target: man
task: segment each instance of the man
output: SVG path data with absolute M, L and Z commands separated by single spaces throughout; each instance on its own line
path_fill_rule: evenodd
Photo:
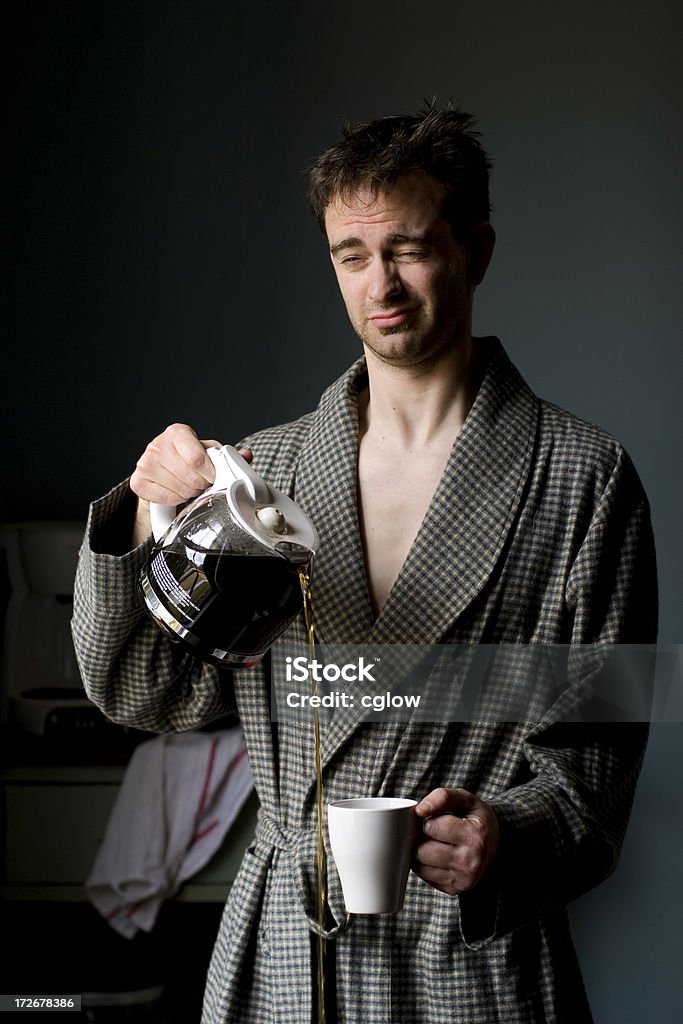
M 321 156 L 311 173 L 311 204 L 324 229 L 347 312 L 363 346 L 365 356 L 324 393 L 315 412 L 242 441 L 260 475 L 303 505 L 322 537 L 313 580 L 317 638 L 325 643 L 498 644 L 605 644 L 654 641 L 656 605 L 654 554 L 646 499 L 627 454 L 605 433 L 535 398 L 495 340 L 471 338 L 473 292 L 484 276 L 495 244 L 489 217 L 488 162 L 467 114 L 432 107 L 416 116 L 394 117 L 347 129 L 342 140 Z M 365 795 L 414 796 L 424 825 L 403 910 L 393 918 L 357 916 L 347 928 L 335 874 L 329 873 L 330 941 L 334 957 L 332 1009 L 340 1024 L 396 1024 L 585 1022 L 591 1019 L 568 929 L 565 904 L 603 879 L 615 867 L 645 744 L 645 728 L 602 725 L 562 726 L 550 716 L 537 723 L 366 723 L 343 714 L 322 737 L 326 800 Z M 188 426 L 174 425 L 148 445 L 130 480 L 93 506 L 77 584 L 74 631 L 87 692 L 113 719 L 160 731 L 195 728 L 223 714 L 233 691 L 244 727 L 262 809 L 257 834 L 229 897 L 209 973 L 204 1022 L 310 1022 L 314 1001 L 310 922 L 314 919 L 315 807 L 310 728 L 281 722 L 274 742 L 263 668 L 241 670 L 225 681 L 216 670 L 181 655 L 146 619 L 132 593 L 149 545 L 148 501 L 176 504 L 201 492 L 214 478 L 206 447 Z M 281 643 L 305 638 L 303 622 L 296 622 Z

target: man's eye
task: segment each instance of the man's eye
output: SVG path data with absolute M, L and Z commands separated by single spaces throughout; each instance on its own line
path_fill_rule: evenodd
M 409 260 L 418 260 L 424 258 L 426 254 L 425 250 L 417 249 L 413 249 L 409 250 L 402 250 L 396 253 L 397 258 Z
M 344 257 L 341 262 L 345 265 L 353 265 L 362 262 L 363 257 L 355 255 L 350 255 Z

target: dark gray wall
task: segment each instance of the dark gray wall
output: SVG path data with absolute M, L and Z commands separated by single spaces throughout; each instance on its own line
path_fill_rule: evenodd
M 498 334 L 536 391 L 616 433 L 631 452 L 650 496 L 659 550 L 663 640 L 680 642 L 681 517 L 680 284 L 682 94 L 679 50 L 681 7 L 675 2 L 539 3 L 390 2 L 290 3 L 237 0 L 231 3 L 24 4 L 8 41 L 13 61 L 13 100 L 8 128 L 14 196 L 10 225 L 10 342 L 0 423 L 8 455 L 0 518 L 82 517 L 89 499 L 128 473 L 147 441 L 173 419 L 190 422 L 203 435 L 227 440 L 310 409 L 319 391 L 357 355 L 358 345 L 347 325 L 318 230 L 306 208 L 303 168 L 337 135 L 337 121 L 411 110 L 426 96 L 455 97 L 478 116 L 494 161 L 494 219 L 500 240 L 488 279 L 478 293 L 475 329 Z M 598 1022 L 674 1021 L 683 990 L 677 957 L 681 816 L 680 728 L 660 725 L 653 736 L 621 867 L 615 877 L 574 909 L 575 930 Z

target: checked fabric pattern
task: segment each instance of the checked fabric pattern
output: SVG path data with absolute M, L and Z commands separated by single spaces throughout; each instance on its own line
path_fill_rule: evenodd
M 304 506 L 322 536 L 314 573 L 314 606 L 318 637 L 324 643 L 580 644 L 652 643 L 656 636 L 656 569 L 647 501 L 629 457 L 612 437 L 533 396 L 496 339 L 477 340 L 488 353 L 488 370 L 413 547 L 380 617 L 372 619 L 356 513 L 357 394 L 367 381 L 362 359 L 325 392 L 316 411 L 293 423 L 261 432 L 240 442 L 253 448 L 255 470 Z M 351 710 L 334 715 L 322 736 L 326 799 L 382 794 L 421 797 L 437 785 L 462 786 L 492 802 L 501 823 L 501 849 L 493 869 L 474 890 L 451 899 L 411 875 L 404 909 L 397 916 L 357 917 L 328 944 L 334 948 L 337 1023 L 352 1024 L 583 1024 L 591 1019 L 567 923 L 566 903 L 597 884 L 616 866 L 646 741 L 645 725 L 553 724 L 552 715 L 530 724 L 442 723 L 368 723 Z M 203 1024 L 311 1024 L 313 961 L 307 916 L 312 916 L 315 837 L 312 729 L 304 723 L 281 722 L 275 754 L 264 667 L 238 671 L 232 679 L 179 653 L 143 615 L 134 589 L 148 546 L 123 554 L 106 553 L 107 525 L 126 515 L 128 489 L 123 484 L 93 506 L 78 572 L 73 627 L 82 673 L 90 696 L 114 720 L 157 731 L 193 729 L 225 713 L 236 700 L 261 804 L 259 827 L 226 903 L 207 982 Z M 334 867 L 329 868 L 329 907 L 339 926 L 346 918 Z M 303 623 L 297 620 L 286 637 L 304 642 Z

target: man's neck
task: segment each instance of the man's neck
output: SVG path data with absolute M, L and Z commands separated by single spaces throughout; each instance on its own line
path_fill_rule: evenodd
M 366 352 L 369 387 L 362 397 L 359 410 L 361 437 L 386 447 L 418 452 L 436 444 L 453 443 L 463 425 L 476 396 L 481 376 L 472 340 L 464 339 L 436 363 L 426 366 L 398 367 L 382 362 L 370 351 Z

